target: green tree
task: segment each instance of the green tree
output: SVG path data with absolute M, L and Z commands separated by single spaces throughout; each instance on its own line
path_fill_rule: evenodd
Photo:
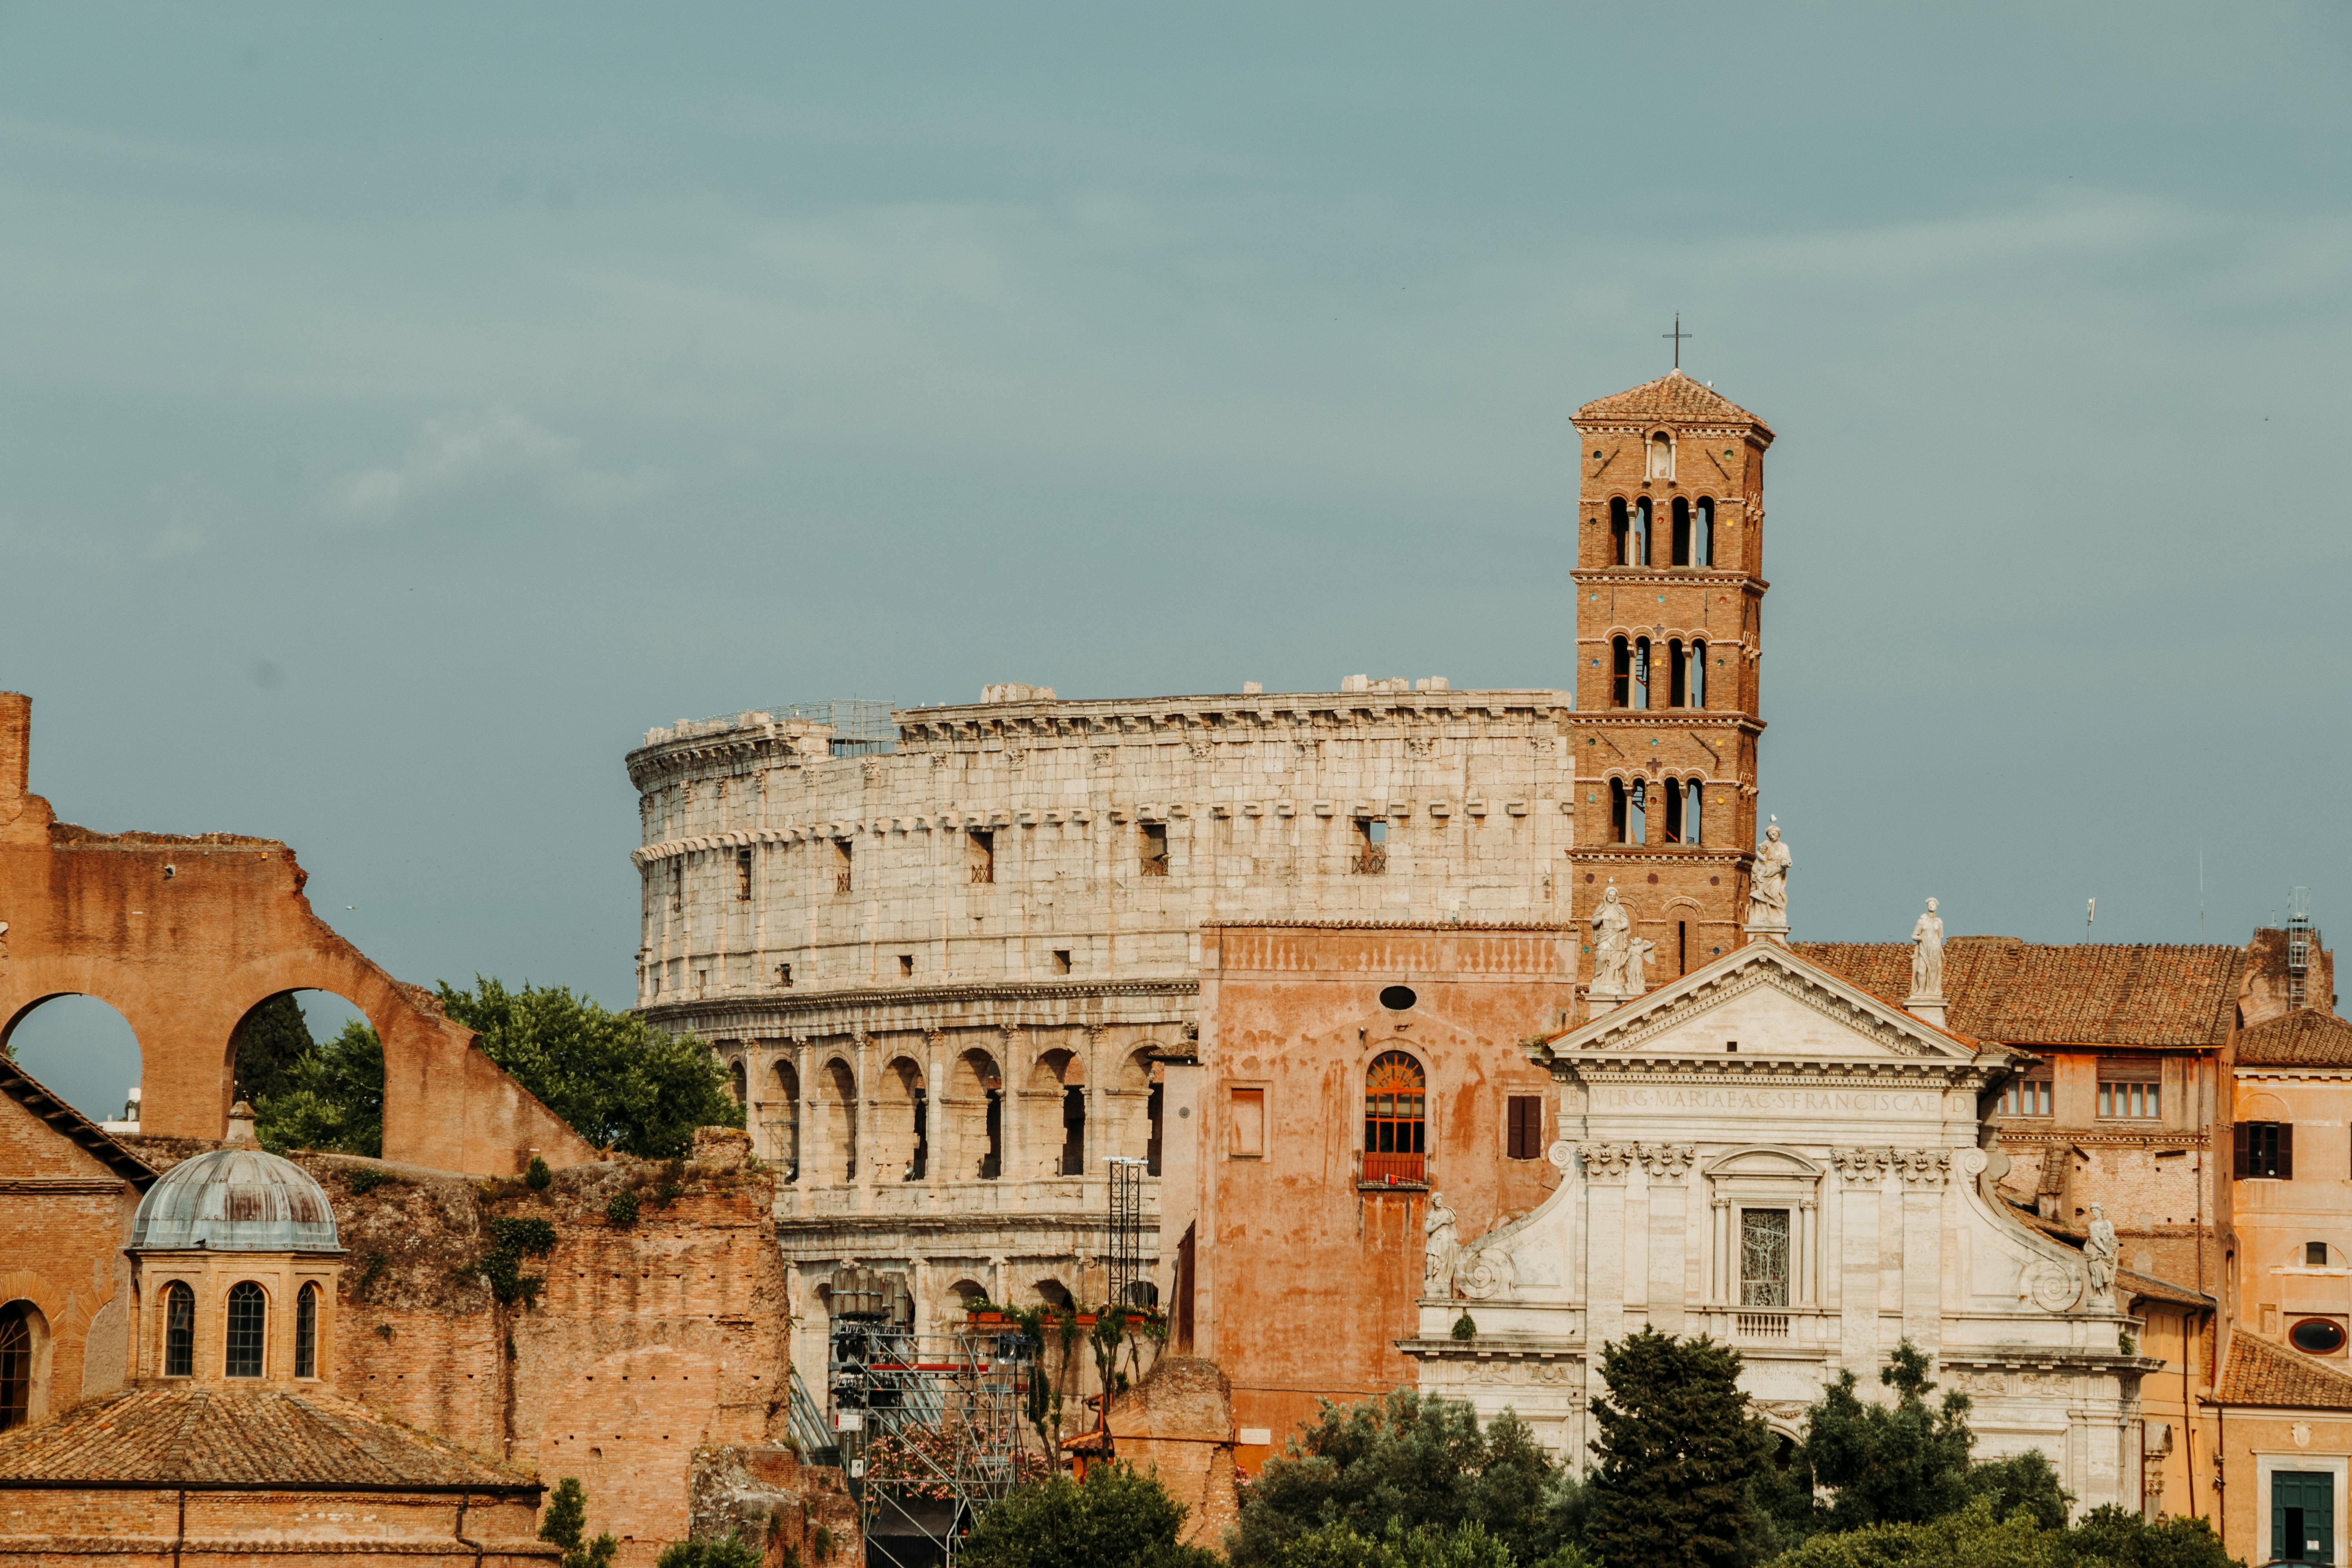
M 282 992 L 255 1005 L 239 1023 L 233 1036 L 236 1094 L 256 1105 L 293 1087 L 290 1079 L 301 1059 L 319 1049 L 293 992 Z
M 1925 1522 L 1875 1524 L 1851 1531 L 1822 1533 L 1770 1561 L 1767 1568 L 2074 1568 L 2063 1534 L 2043 1530 L 2026 1510 L 2004 1521 L 1995 1519 L 1990 1499 L 1980 1499 L 1967 1510 Z
M 1522 1560 L 1475 1520 L 1449 1528 L 1425 1523 L 1408 1531 L 1393 1518 L 1377 1537 L 1369 1537 L 1337 1521 L 1291 1540 L 1274 1561 L 1281 1568 L 1521 1568 Z M 1589 1561 L 1576 1554 L 1573 1547 L 1561 1549 L 1565 1554 L 1528 1568 L 1591 1568 Z
M 1018 1487 L 983 1513 L 958 1556 L 970 1568 L 1220 1568 L 1214 1553 L 1176 1543 L 1186 1512 L 1154 1476 L 1139 1475 L 1123 1464 L 1092 1466 L 1082 1483 L 1058 1477 Z
M 2064 1533 L 2063 1547 L 2071 1568 L 2244 1568 L 2237 1560 L 2231 1558 L 2210 1523 L 2202 1518 L 2174 1516 L 2152 1524 L 2137 1512 L 2111 1504 L 2091 1510 L 2078 1525 Z
M 1425 1525 L 1445 1530 L 1476 1520 L 1522 1563 L 1533 1563 L 1560 1542 L 1577 1490 L 1554 1467 L 1526 1425 L 1508 1411 L 1481 1429 L 1471 1406 L 1402 1389 L 1381 1398 L 1344 1406 L 1320 1401 L 1317 1421 L 1265 1466 L 1249 1489 L 1226 1550 L 1240 1568 L 1280 1563 L 1288 1543 L 1333 1524 L 1367 1542 L 1381 1542 L 1391 1521 L 1409 1533 Z
M 2039 1449 L 2032 1449 L 2000 1459 L 1979 1461 L 1968 1475 L 1967 1487 L 1969 1497 L 1990 1500 L 1996 1518 L 2003 1520 L 2023 1508 L 2043 1529 L 2063 1529 L 2073 1495 L 2063 1490 L 2055 1469 Z
M 374 1030 L 361 1019 L 351 1019 L 332 1039 L 296 1059 L 282 1073 L 279 1089 L 253 1101 L 257 1136 L 265 1148 L 280 1154 L 299 1148 L 380 1156 L 382 1150 L 384 1068 L 382 1047 Z
M 1953 1391 L 1933 1405 L 1927 1397 L 1937 1386 L 1928 1375 L 1931 1362 L 1906 1337 L 1878 1375 L 1897 1395 L 1893 1406 L 1863 1403 L 1855 1394 L 1856 1379 L 1851 1370 L 1843 1371 L 1810 1412 L 1807 1437 L 1798 1453 L 1799 1468 L 1815 1486 L 1831 1489 L 1834 1500 L 1812 1521 L 1814 1527 L 1843 1531 L 1878 1523 L 1920 1522 L 1955 1512 L 1969 1501 L 1970 1458 L 1974 1436 L 1965 1419 L 1971 1404 L 1967 1395 Z
M 460 991 L 443 982 L 437 994 L 450 1018 L 478 1034 L 482 1049 L 553 1112 L 592 1142 L 647 1159 L 672 1159 L 688 1152 L 695 1127 L 709 1125 L 741 1128 L 744 1111 L 730 1091 L 726 1071 L 707 1045 L 690 1036 L 674 1036 L 561 987 L 512 988 L 478 974 L 473 988 Z
M 1750 1413 L 1738 1384 L 1741 1363 L 1738 1352 L 1704 1336 L 1686 1341 L 1646 1328 L 1604 1349 L 1601 1370 L 1610 1392 L 1592 1405 L 1597 1436 L 1587 1545 L 1606 1563 L 1641 1568 L 1733 1568 L 1752 1560 L 1765 1526 L 1750 1495 L 1752 1483 L 1769 1464 L 1772 1437 L 1761 1420 Z
M 689 1539 L 675 1542 L 665 1547 L 656 1559 L 656 1568 L 762 1568 L 763 1552 L 743 1541 L 739 1534 L 730 1533 L 721 1540 L 705 1542 Z
M 617 1551 L 617 1541 L 609 1533 L 601 1533 L 592 1542 L 585 1541 L 586 1499 L 578 1478 L 563 1477 L 549 1500 L 538 1537 L 562 1548 L 562 1568 L 609 1568 Z

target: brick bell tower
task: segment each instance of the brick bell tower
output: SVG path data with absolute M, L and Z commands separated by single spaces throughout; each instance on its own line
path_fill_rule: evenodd
M 1612 883 L 1631 920 L 1631 936 L 1652 942 L 1644 980 L 1654 988 L 1741 944 L 1755 844 L 1761 607 L 1762 465 L 1774 434 L 1763 421 L 1678 369 L 1658 380 L 1585 405 L 1574 417 L 1581 471 L 1576 560 L 1576 818 L 1571 909 L 1580 924 L 1591 919 Z M 1594 979 L 1588 929 L 1578 980 Z

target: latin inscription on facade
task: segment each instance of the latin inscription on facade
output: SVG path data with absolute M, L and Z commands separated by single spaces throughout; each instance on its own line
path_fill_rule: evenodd
M 1708 1111 L 1738 1114 L 1874 1117 L 1888 1115 L 1936 1115 L 1941 1112 L 1941 1095 L 1932 1092 L 1802 1088 L 1672 1086 L 1647 1087 L 1601 1085 L 1592 1088 L 1592 1109 L 1597 1111 Z

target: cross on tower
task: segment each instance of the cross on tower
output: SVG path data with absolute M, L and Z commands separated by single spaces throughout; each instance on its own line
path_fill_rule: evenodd
M 1674 342 L 1674 367 L 1679 369 L 1679 349 L 1681 342 L 1696 335 L 1682 333 L 1679 324 L 1679 311 L 1675 312 L 1674 331 L 1667 334 L 1661 334 L 1662 338 L 1671 338 Z

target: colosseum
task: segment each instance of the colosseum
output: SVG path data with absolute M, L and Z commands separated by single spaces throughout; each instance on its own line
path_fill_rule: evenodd
M 978 704 L 899 710 L 863 730 L 829 710 L 766 710 L 653 730 L 626 761 L 641 799 L 642 933 L 637 1005 L 651 1022 L 709 1039 L 730 1065 L 759 1152 L 779 1167 L 778 1225 L 800 1326 L 794 1359 L 813 1383 L 824 1370 L 826 1283 L 846 1263 L 905 1272 L 920 1328 L 979 1292 L 996 1301 L 1101 1300 L 1109 1159 L 1145 1161 L 1146 1265 L 1165 1290 L 1176 1247 L 1160 1247 L 1156 1221 L 1163 1063 L 1190 1059 L 1203 924 L 1258 921 L 1565 921 L 1572 830 L 1571 694 L 1555 689 L 1452 690 L 1444 681 L 1356 678 L 1328 692 L 1066 701 L 1046 688 L 989 686 Z

